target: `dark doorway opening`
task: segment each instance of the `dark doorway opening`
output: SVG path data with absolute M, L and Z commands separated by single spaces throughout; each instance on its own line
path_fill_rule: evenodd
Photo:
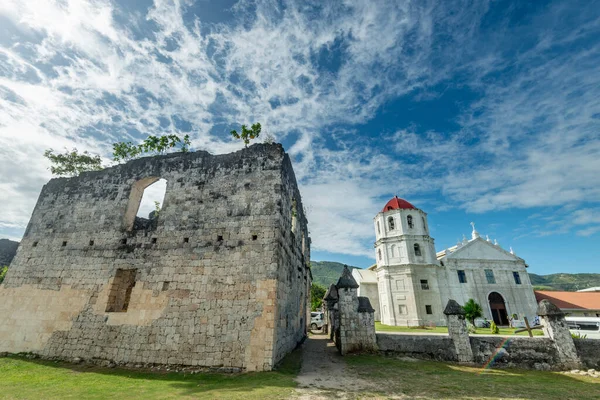
M 505 303 L 503 296 L 496 292 L 493 292 L 489 294 L 488 298 L 493 320 L 497 326 L 509 326 L 509 321 Z

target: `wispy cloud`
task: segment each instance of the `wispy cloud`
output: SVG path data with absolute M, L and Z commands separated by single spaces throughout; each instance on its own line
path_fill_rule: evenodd
M 308 2 L 282 1 L 240 1 L 229 10 L 232 19 L 218 23 L 203 21 L 202 8 L 210 4 L 156 0 L 147 10 L 106 0 L 8 1 L 0 3 L 0 18 L 4 27 L 0 40 L 0 143 L 2 192 L 8 194 L 0 220 L 0 227 L 24 227 L 43 183 L 50 177 L 41 155 L 46 148 L 78 147 L 108 156 L 113 140 L 138 140 L 148 133 L 191 133 L 194 146 L 221 154 L 241 147 L 226 135 L 231 127 L 242 122 L 260 121 L 268 132 L 288 144 L 308 212 L 314 249 L 358 255 L 372 255 L 372 219 L 386 196 L 403 192 L 415 197 L 443 193 L 445 204 L 477 212 L 517 207 L 544 207 L 595 201 L 600 194 L 600 137 L 600 92 L 596 70 L 600 56 L 598 41 L 600 15 L 589 5 L 566 7 L 562 2 L 542 10 L 528 21 L 516 23 L 502 13 L 491 30 L 483 24 L 497 5 L 475 0 L 468 8 L 449 2 L 378 1 Z M 383 130 L 362 128 L 393 99 L 405 98 L 423 104 L 443 97 L 445 88 L 458 88 L 474 94 L 453 118 L 451 131 L 425 129 L 410 119 L 410 110 L 397 110 L 403 120 Z M 579 234 L 594 234 L 593 229 L 583 226 Z

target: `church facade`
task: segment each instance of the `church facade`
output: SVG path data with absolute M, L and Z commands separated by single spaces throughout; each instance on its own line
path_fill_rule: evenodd
M 433 239 L 429 234 L 427 214 L 407 201 L 394 196 L 374 218 L 376 264 L 365 270 L 354 270 L 353 275 L 360 286 L 358 296 L 368 296 L 376 311 L 375 319 L 387 325 L 412 326 L 446 325 L 446 319 L 442 311 L 450 298 L 463 305 L 471 298 L 482 306 L 484 317 L 500 326 L 507 326 L 513 321 L 522 321 L 525 316 L 531 321 L 535 318 L 537 304 L 524 260 L 487 239 L 481 238 L 474 226 L 470 241 L 466 239 L 454 246 L 436 253 Z

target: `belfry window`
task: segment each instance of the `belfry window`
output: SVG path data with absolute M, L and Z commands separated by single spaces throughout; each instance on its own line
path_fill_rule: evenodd
M 382 254 L 381 249 L 378 249 L 378 256 L 379 260 L 382 260 Z
M 421 250 L 419 244 L 416 244 L 415 242 L 414 246 L 414 250 L 415 256 L 421 256 Z
M 388 220 L 388 226 L 389 230 L 394 230 L 395 228 L 394 220 L 393 217 L 389 217 Z
M 515 283 L 515 284 L 520 285 L 521 283 L 521 279 L 519 274 L 520 273 L 515 271 L 513 272 L 513 276 Z
M 381 222 L 377 221 L 377 233 L 379 234 L 381 233 L 380 228 L 380 223 Z
M 414 227 L 413 218 L 411 215 L 408 215 L 407 218 L 407 223 L 409 228 L 413 228 Z

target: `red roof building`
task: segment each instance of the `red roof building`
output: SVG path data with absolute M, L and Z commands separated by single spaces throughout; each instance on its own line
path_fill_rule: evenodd
M 537 302 L 545 299 L 551 302 L 561 309 L 566 314 L 573 316 L 581 316 L 600 317 L 600 292 L 576 292 L 554 291 L 534 291 Z

